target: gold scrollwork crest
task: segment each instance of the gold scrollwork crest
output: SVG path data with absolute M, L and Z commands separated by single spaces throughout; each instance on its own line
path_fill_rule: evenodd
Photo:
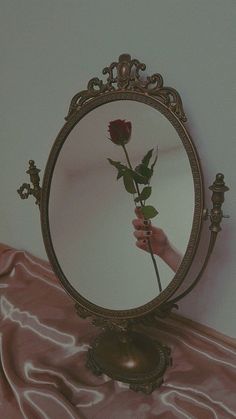
M 143 93 L 159 100 L 167 106 L 182 122 L 188 121 L 184 112 L 181 98 L 178 92 L 173 88 L 164 86 L 162 77 L 158 72 L 150 76 L 144 76 L 141 72 L 146 71 L 146 65 L 135 58 L 133 60 L 129 54 L 122 54 L 119 58 L 118 62 L 114 62 L 102 70 L 103 75 L 108 75 L 105 82 L 97 77 L 93 78 L 88 82 L 87 89 L 79 92 L 72 99 L 70 105 L 68 114 L 65 119 L 67 120 L 87 102 L 100 95 L 108 92 L 121 91 L 125 90 Z

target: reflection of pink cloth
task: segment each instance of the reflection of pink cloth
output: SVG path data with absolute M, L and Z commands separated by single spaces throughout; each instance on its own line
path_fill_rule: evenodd
M 203 336 L 199 333 L 181 325 L 175 320 L 161 321 L 145 330 L 172 347 L 173 367 L 168 369 L 165 375 L 165 382 L 162 387 L 148 396 L 130 391 L 126 385 L 115 382 L 104 376 L 96 377 L 85 367 L 86 353 L 88 346 L 99 330 L 90 325 L 90 321 L 81 319 L 76 315 L 73 302 L 64 291 L 52 271 L 49 264 L 23 251 L 14 250 L 3 245 L 0 249 L 1 299 L 1 356 L 0 389 L 2 404 L 0 408 L 0 419 L 76 419 L 80 418 L 97 419 L 173 419 L 177 418 L 206 419 L 223 419 L 236 417 L 236 352 L 228 347 Z

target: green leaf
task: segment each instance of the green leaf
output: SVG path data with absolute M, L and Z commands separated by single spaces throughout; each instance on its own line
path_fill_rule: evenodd
M 154 218 L 158 213 L 158 211 L 152 206 L 143 206 L 145 207 L 141 207 L 141 211 L 145 218 L 148 219 Z
M 150 149 L 152 150 L 149 150 L 145 156 L 144 156 L 142 160 L 142 164 L 146 166 L 147 167 L 148 167 L 150 160 L 152 156 L 153 152 L 154 149 Z
M 117 178 L 115 179 L 119 180 L 123 175 L 124 177 L 125 171 L 122 169 L 118 169 Z
M 158 145 L 156 148 L 154 161 L 151 166 L 151 170 L 153 171 L 153 169 L 157 161 L 158 157 Z
M 140 194 L 140 196 L 136 198 L 135 197 L 135 202 L 145 201 L 146 200 L 150 197 L 152 189 L 150 186 L 146 186 L 148 187 L 144 187 L 144 188 Z
M 127 191 L 128 192 L 132 194 L 136 193 L 136 190 L 132 176 L 128 173 L 130 172 L 125 172 L 123 176 L 123 180 L 125 188 Z
M 149 180 L 150 180 L 153 174 L 153 171 L 149 168 L 144 165 L 145 164 L 142 164 L 138 165 L 135 169 L 136 173 L 137 172 Z
M 148 184 L 148 178 L 147 178 L 144 176 L 143 176 L 137 172 L 133 170 L 129 169 L 130 176 L 131 176 L 136 183 L 141 184 Z
M 112 159 L 109 158 L 107 159 L 111 165 L 115 167 L 118 171 L 117 176 L 117 180 L 121 178 L 126 172 L 130 170 L 127 166 L 124 165 L 117 161 L 112 160 Z
M 120 163 L 122 162 L 111 160 L 113 159 L 108 158 L 107 160 L 111 163 L 110 164 L 117 168 L 119 171 L 119 169 L 123 169 L 124 170 L 128 168 L 124 165 Z
M 111 165 L 112 165 L 118 169 L 119 169 L 119 166 L 121 163 L 117 161 L 115 161 L 109 158 L 107 158 L 107 159 Z

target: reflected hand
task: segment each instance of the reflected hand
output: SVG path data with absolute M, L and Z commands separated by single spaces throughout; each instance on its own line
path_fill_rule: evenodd
M 168 264 L 173 271 L 176 272 L 182 260 L 182 256 L 174 247 L 169 241 L 167 236 L 164 231 L 160 228 L 156 227 L 151 224 L 150 220 L 145 220 L 139 208 L 136 208 L 135 211 L 137 218 L 132 221 L 134 228 L 135 228 L 134 235 L 137 239 L 136 244 L 137 247 L 148 252 L 149 251 L 148 244 L 148 238 L 152 247 L 153 253 L 157 255 L 167 264 Z
M 149 220 L 145 220 L 140 210 L 136 207 L 135 212 L 138 218 L 133 220 L 132 222 L 135 229 L 134 235 L 137 239 L 136 246 L 143 250 L 148 251 L 148 247 L 147 240 L 149 237 L 153 252 L 153 253 L 161 257 L 161 256 L 167 249 L 169 244 L 168 239 L 166 235 L 162 229 L 152 226 L 151 221 Z

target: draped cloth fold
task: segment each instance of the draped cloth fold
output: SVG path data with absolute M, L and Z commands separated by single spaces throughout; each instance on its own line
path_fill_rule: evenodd
M 66 294 L 52 270 L 49 263 L 41 260 L 24 251 L 16 250 L 0 244 L 0 287 L 1 291 L 0 304 L 1 321 L 0 338 L 1 367 L 0 374 L 0 419 L 155 419 L 185 419 L 217 419 L 236 418 L 236 349 L 206 336 L 172 319 L 161 320 L 149 327 L 145 327 L 144 332 L 158 339 L 172 348 L 173 366 L 166 371 L 164 384 L 149 396 L 129 390 L 128 385 L 114 381 L 104 375 L 96 377 L 86 367 L 86 352 L 99 330 L 92 326 L 90 320 L 82 320 L 77 316 L 72 299 Z

